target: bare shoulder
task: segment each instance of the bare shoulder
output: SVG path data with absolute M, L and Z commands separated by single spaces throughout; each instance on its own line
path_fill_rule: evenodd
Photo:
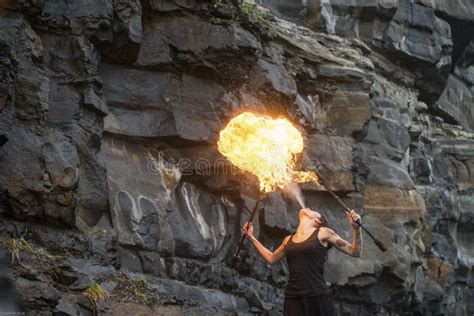
M 320 229 L 320 233 L 325 236 L 335 235 L 336 233 L 335 231 L 328 227 L 321 227 Z
M 286 246 L 291 236 L 292 235 L 287 235 L 283 240 L 282 244 L 284 245 L 282 246 Z

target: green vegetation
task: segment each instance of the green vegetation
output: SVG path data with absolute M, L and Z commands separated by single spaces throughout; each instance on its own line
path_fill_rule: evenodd
M 261 23 L 266 23 L 266 15 L 264 11 L 257 5 L 253 3 L 244 0 L 241 4 L 240 6 L 241 12 L 248 16 L 248 18 L 254 22 Z

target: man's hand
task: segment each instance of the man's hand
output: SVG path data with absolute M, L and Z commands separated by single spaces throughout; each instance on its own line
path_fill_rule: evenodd
M 351 210 L 347 215 L 350 223 L 354 228 L 359 228 L 359 224 L 358 226 L 357 221 L 360 221 L 361 217 L 355 210 Z
M 243 234 L 249 237 L 253 237 L 253 224 L 250 222 L 246 222 L 243 227 Z

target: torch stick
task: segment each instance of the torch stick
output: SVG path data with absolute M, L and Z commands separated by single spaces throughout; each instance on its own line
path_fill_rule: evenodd
M 321 184 L 324 185 L 328 193 L 333 196 L 336 200 L 343 208 L 347 215 L 348 214 L 349 214 L 351 210 L 340 198 L 339 196 L 330 189 L 326 183 L 326 182 L 321 176 L 319 172 L 318 173 L 318 177 L 320 181 Z M 366 229 L 360 221 L 361 220 L 357 220 L 356 222 L 369 236 L 374 242 L 379 249 L 383 252 L 387 250 L 383 243 L 374 236 L 370 231 Z
M 238 258 L 239 260 L 239 255 L 243 247 L 244 242 L 246 235 L 242 234 L 238 247 L 237 251 L 232 260 L 233 263 L 237 262 Z M 252 222 L 258 208 L 259 204 L 261 200 L 261 197 L 259 197 L 256 202 L 252 210 L 251 215 L 247 222 Z

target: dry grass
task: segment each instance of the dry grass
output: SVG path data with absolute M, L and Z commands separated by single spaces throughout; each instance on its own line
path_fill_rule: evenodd
M 143 304 L 150 304 L 150 299 L 146 293 L 148 288 L 145 279 L 137 279 L 139 280 L 132 279 L 122 272 L 117 274 L 116 279 L 118 283 L 121 296 L 126 297 L 133 300 Z
M 51 255 L 46 249 L 42 248 L 38 248 L 35 252 L 35 254 L 42 262 L 49 263 L 53 262 L 57 259 L 56 256 Z
M 98 301 L 107 299 L 111 297 L 110 293 L 107 290 L 103 289 L 99 283 L 95 281 L 93 281 L 89 287 L 83 292 L 81 293 L 86 297 L 87 297 L 93 306 L 96 307 L 98 302 Z
M 30 245 L 24 238 L 23 235 L 22 237 L 18 239 L 8 238 L 4 238 L 0 239 L 0 245 L 5 248 L 7 249 L 10 254 L 11 258 L 11 261 L 12 265 L 16 261 L 20 262 L 20 253 L 23 251 L 30 253 L 34 253 L 33 249 Z
M 42 248 L 35 248 L 27 241 L 25 239 L 26 232 L 19 238 L 0 238 L 0 246 L 6 248 L 10 254 L 11 258 L 11 263 L 20 262 L 20 256 L 21 252 L 25 252 L 33 255 L 42 263 L 54 263 L 55 257 L 49 253 L 46 249 Z

